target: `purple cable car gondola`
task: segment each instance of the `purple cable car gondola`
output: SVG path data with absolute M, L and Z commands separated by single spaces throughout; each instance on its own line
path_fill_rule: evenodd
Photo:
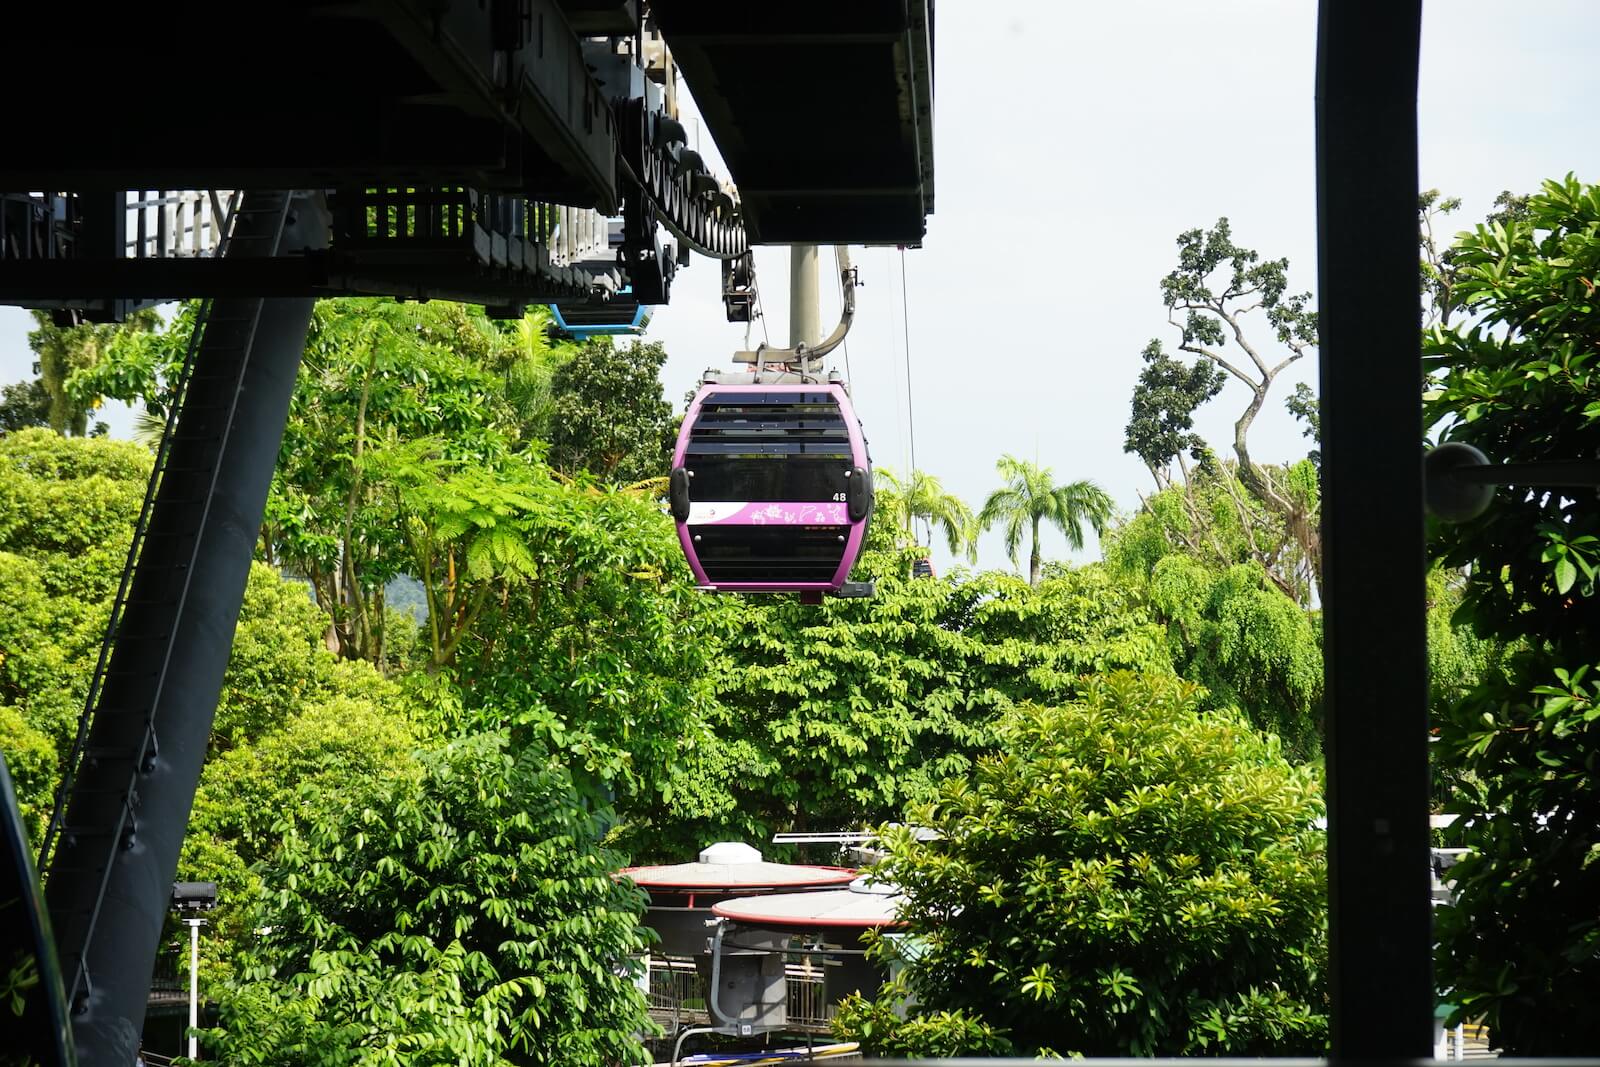
M 817 603 L 824 593 L 855 595 L 846 589 L 849 573 L 862 547 L 873 504 L 870 459 L 862 430 L 843 384 L 836 382 L 799 384 L 703 385 L 686 413 L 673 457 L 670 500 L 682 547 L 701 587 L 728 592 L 798 592 L 803 600 Z

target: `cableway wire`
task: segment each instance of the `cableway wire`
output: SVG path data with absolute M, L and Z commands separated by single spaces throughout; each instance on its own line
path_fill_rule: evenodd
M 765 346 L 770 347 L 770 337 L 768 333 L 767 324 L 762 303 L 761 291 L 758 283 L 756 286 L 757 308 L 757 317 L 760 319 L 763 330 L 763 338 Z M 752 276 L 756 276 L 753 267 L 754 261 L 752 249 Z
M 914 410 L 912 395 L 912 380 L 909 332 L 909 299 L 906 283 L 905 248 L 901 245 L 899 250 L 902 286 L 901 290 L 906 380 L 906 399 L 911 475 L 914 478 L 916 472 Z
M 844 257 L 843 246 L 835 246 L 836 268 L 841 280 L 841 291 L 840 296 L 841 306 L 844 300 L 843 287 Z M 846 382 L 853 384 L 854 378 L 851 367 L 849 351 L 848 335 L 847 333 L 842 342 L 844 360 L 846 365 Z
M 898 444 L 897 459 L 905 460 L 905 451 L 906 437 L 904 423 L 904 412 L 900 384 L 900 367 L 893 358 L 898 339 L 893 336 L 892 318 L 886 317 L 884 321 L 890 330 L 890 342 L 886 349 L 892 363 L 888 369 L 892 385 L 896 426 L 896 436 Z M 885 276 L 890 278 L 890 294 L 893 299 L 892 270 L 893 260 L 889 250 L 886 246 L 883 250 L 885 271 Z M 901 468 L 909 470 L 908 463 Z

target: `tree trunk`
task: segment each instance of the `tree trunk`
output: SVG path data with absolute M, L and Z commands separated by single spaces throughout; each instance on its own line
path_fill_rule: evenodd
M 1304 506 L 1279 492 L 1264 472 L 1255 465 L 1249 454 L 1246 436 L 1251 424 L 1262 406 L 1268 389 L 1276 376 L 1272 374 L 1255 391 L 1252 401 L 1235 425 L 1234 451 L 1239 464 L 1239 479 L 1246 489 L 1266 507 L 1280 516 L 1289 532 L 1304 553 L 1313 581 L 1318 587 L 1321 583 L 1321 564 L 1320 527 Z
M 1029 578 L 1030 586 L 1036 586 L 1038 581 L 1041 567 L 1041 561 L 1039 543 L 1039 534 L 1040 520 L 1036 516 L 1032 523 L 1032 540 L 1029 564 L 1030 574 Z

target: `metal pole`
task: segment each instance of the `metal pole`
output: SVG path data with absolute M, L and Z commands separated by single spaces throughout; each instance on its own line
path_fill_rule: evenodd
M 189 1059 L 198 1059 L 198 1041 L 194 1031 L 198 1025 L 198 954 L 199 930 L 202 920 L 197 918 L 186 920 L 191 929 L 190 962 L 189 1022 L 188 1055 Z
M 790 324 L 789 348 L 793 349 L 801 344 L 813 347 L 822 339 L 819 290 L 818 247 L 814 245 L 794 245 L 791 249 Z
M 1323 473 L 1323 597 L 1329 870 L 1331 1050 L 1334 1059 L 1423 1059 L 1431 1056 L 1434 1007 L 1429 859 L 1426 650 L 1417 202 L 1417 89 L 1421 0 L 1322 0 L 1319 16 L 1316 115 L 1320 361 Z

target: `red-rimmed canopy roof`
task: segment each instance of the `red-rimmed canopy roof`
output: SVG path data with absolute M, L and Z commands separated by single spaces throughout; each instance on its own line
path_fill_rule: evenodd
M 716 916 L 751 925 L 800 929 L 852 928 L 860 929 L 903 925 L 895 916 L 901 896 L 877 891 L 848 888 L 810 893 L 784 894 L 732 899 L 714 905 L 711 910 Z
M 623 868 L 617 875 L 627 877 L 643 888 L 700 892 L 734 891 L 739 892 L 766 889 L 793 889 L 811 886 L 838 885 L 848 883 L 858 875 L 854 869 L 829 866 L 773 863 L 762 860 L 758 851 L 748 846 L 719 843 L 702 851 L 698 862 Z

